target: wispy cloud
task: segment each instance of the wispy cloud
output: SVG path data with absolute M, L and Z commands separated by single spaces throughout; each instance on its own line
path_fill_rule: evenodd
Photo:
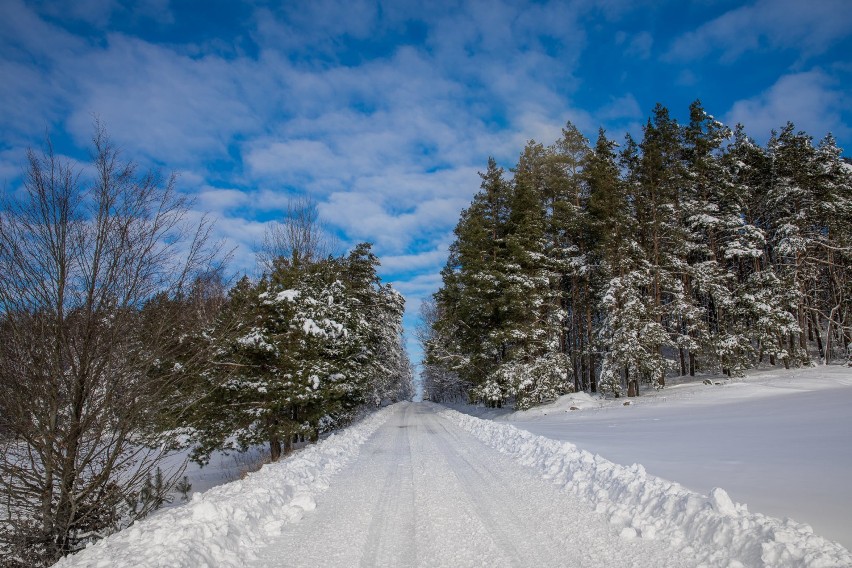
M 624 56 L 642 59 L 646 59 L 650 57 L 652 48 L 654 44 L 654 38 L 650 32 L 644 31 L 630 35 L 623 31 L 618 31 L 615 37 L 616 45 L 624 46 Z
M 58 62 L 73 76 L 72 111 L 68 119 L 68 129 L 81 140 L 86 138 L 91 128 L 92 115 L 97 114 L 107 124 L 117 141 L 128 148 L 162 162 L 175 164 L 179 167 L 195 163 L 198 159 L 223 158 L 228 156 L 228 148 L 236 136 L 259 132 L 263 122 L 253 103 L 260 93 L 249 96 L 242 87 L 253 75 L 252 65 L 244 61 L 227 61 L 217 56 L 195 59 L 175 52 L 171 49 L 119 34 L 109 34 L 106 49 L 96 49 L 72 60 Z
M 692 60 L 719 51 L 724 61 L 733 61 L 746 52 L 757 50 L 798 49 L 805 58 L 822 52 L 838 40 L 848 37 L 852 26 L 852 11 L 847 0 L 760 0 L 733 9 L 693 30 L 683 34 L 673 42 L 666 58 L 678 61 Z
M 132 2 L 122 3 L 112 0 L 77 0 L 73 2 L 67 2 L 60 0 L 41 0 L 36 3 L 41 14 L 54 18 L 75 20 L 99 27 L 104 27 L 117 18 L 147 19 L 160 23 L 168 24 L 173 22 L 174 18 L 169 6 L 169 0 L 136 0 Z
M 601 107 L 595 114 L 602 122 L 606 122 L 621 119 L 636 119 L 642 116 L 642 112 L 636 99 L 632 94 L 629 93 L 620 97 L 614 98 L 608 103 Z
M 383 272 L 388 272 L 393 274 L 404 273 L 408 273 L 414 270 L 430 269 L 437 265 L 441 265 L 446 262 L 448 250 L 448 246 L 444 245 L 437 248 L 420 253 L 413 254 L 393 255 L 385 255 L 381 260 L 381 268 Z
M 725 117 L 729 124 L 743 123 L 749 132 L 758 139 L 766 139 L 772 129 L 778 129 L 784 126 L 787 121 L 793 121 L 799 129 L 805 130 L 818 138 L 830 132 L 836 135 L 846 136 L 851 133 L 841 117 L 842 109 L 848 109 L 851 101 L 847 92 L 838 88 L 836 81 L 822 71 L 815 70 L 783 76 L 766 91 L 754 97 L 737 101 Z

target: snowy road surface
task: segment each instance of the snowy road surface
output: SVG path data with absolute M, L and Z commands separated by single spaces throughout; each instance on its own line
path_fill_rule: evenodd
M 286 526 L 281 536 L 270 543 L 249 566 L 391 566 L 578 566 L 692 566 L 688 559 L 673 554 L 663 541 L 619 538 L 619 531 L 583 501 L 564 492 L 487 446 L 438 414 L 435 406 L 420 404 L 403 404 L 362 448 L 360 456 L 317 501 L 317 509 L 299 523 Z
M 62 568 L 143 567 L 454 566 L 679 567 L 759 568 L 852 567 L 852 555 L 842 546 L 813 533 L 809 526 L 748 511 L 746 507 L 732 502 L 721 488 L 704 495 L 647 474 L 641 465 L 621 466 L 570 444 L 535 435 L 510 426 L 472 417 L 429 403 L 401 403 L 378 411 L 355 425 L 243 479 L 196 494 L 188 504 L 163 511 L 58 563 Z

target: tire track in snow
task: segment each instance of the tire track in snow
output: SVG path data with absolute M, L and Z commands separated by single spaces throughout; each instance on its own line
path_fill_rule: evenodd
M 536 562 L 524 561 L 524 557 L 512 542 L 512 526 L 516 527 L 522 525 L 514 512 L 505 510 L 500 503 L 488 498 L 483 489 L 495 486 L 493 475 L 486 477 L 481 468 L 465 458 L 463 454 L 452 450 L 447 444 L 431 442 L 444 458 L 459 483 L 459 488 L 469 496 L 469 502 L 495 543 L 508 558 L 510 566 L 521 568 L 526 565 L 544 566 L 538 558 Z M 427 424 L 426 431 L 438 437 L 438 430 Z M 444 437 L 451 434 L 444 424 L 440 424 Z M 429 417 L 430 421 L 435 419 Z
M 281 535 L 270 539 L 245 566 L 331 567 L 374 566 L 484 567 L 523 566 L 609 567 L 618 566 L 673 568 L 698 565 L 687 557 L 676 556 L 665 541 L 620 539 L 617 529 L 585 503 L 479 441 L 442 416 L 431 405 L 405 404 L 393 408 L 393 415 L 364 444 L 358 459 L 337 474 L 326 492 L 317 498 L 317 508 L 297 523 L 284 526 Z
M 414 542 L 415 522 L 413 518 L 404 522 L 402 527 L 395 527 L 391 524 L 404 516 L 399 513 L 403 509 L 414 511 L 413 502 L 411 451 L 407 420 L 411 407 L 406 407 L 402 416 L 402 424 L 395 424 L 397 432 L 392 447 L 396 449 L 393 453 L 398 456 L 399 461 L 394 465 L 393 460 L 389 460 L 383 485 L 385 489 L 380 495 L 373 509 L 365 545 L 359 565 L 367 568 L 387 563 L 392 566 L 401 566 L 404 562 L 411 561 L 416 566 L 416 554 L 408 559 L 398 548 L 405 545 L 405 541 Z M 404 532 L 404 538 L 395 540 L 387 537 L 396 532 Z

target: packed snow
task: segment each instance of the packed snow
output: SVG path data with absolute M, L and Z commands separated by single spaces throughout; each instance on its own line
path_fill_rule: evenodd
M 392 412 L 389 407 L 374 413 L 357 424 L 276 464 L 268 465 L 240 480 L 215 487 L 203 493 L 195 493 L 188 504 L 164 510 L 57 563 L 57 567 L 96 567 L 119 566 L 148 567 L 175 567 L 242 566 L 254 557 L 254 552 L 267 540 L 280 533 L 283 526 L 299 520 L 306 512 L 314 509 L 316 495 L 327 488 L 333 476 L 357 456 L 361 445 L 386 421 Z
M 475 415 L 509 423 L 533 433 L 571 443 L 620 464 L 641 463 L 650 474 L 673 480 L 698 493 L 707 494 L 715 487 L 723 487 L 734 501 L 746 503 L 750 509 L 781 518 L 789 517 L 812 526 L 816 533 L 852 548 L 852 454 L 849 450 L 852 430 L 852 368 L 836 365 L 801 369 L 752 371 L 743 379 L 712 377 L 671 385 L 660 391 L 647 390 L 638 398 L 605 399 L 583 393 L 569 394 L 553 403 L 522 412 L 460 406 L 456 408 Z
M 280 537 L 270 540 L 246 566 L 278 567 L 426 566 L 430 567 L 621 566 L 695 566 L 693 560 L 674 557 L 668 544 L 661 540 L 619 538 L 621 528 L 611 525 L 605 516 L 597 514 L 589 503 L 556 487 L 538 473 L 489 448 L 441 414 L 442 406 L 405 403 L 394 405 L 391 417 L 363 446 L 358 460 L 342 471 L 328 490 L 316 498 L 317 508 L 298 523 L 285 526 Z
M 788 519 L 781 520 L 758 513 L 751 513 L 745 505 L 733 502 L 724 489 L 715 488 L 706 496 L 689 490 L 679 484 L 649 475 L 642 465 L 622 466 L 568 443 L 535 435 L 512 426 L 481 419 L 446 409 L 442 414 L 490 446 L 539 472 L 546 478 L 593 505 L 597 513 L 604 515 L 624 539 L 644 538 L 665 540 L 668 545 L 690 558 L 690 565 L 703 566 L 803 567 L 852 566 L 852 554 L 841 545 L 814 534 L 811 526 Z
M 648 474 L 641 465 L 621 466 L 570 444 L 540 436 L 490 420 L 484 420 L 429 403 L 400 403 L 379 411 L 353 426 L 241 480 L 197 495 L 186 505 L 167 510 L 58 563 L 59 567 L 132 566 L 520 566 L 533 565 L 610 566 L 801 567 L 852 566 L 852 555 L 843 547 L 814 533 L 808 525 L 751 512 L 718 488 L 705 495 Z

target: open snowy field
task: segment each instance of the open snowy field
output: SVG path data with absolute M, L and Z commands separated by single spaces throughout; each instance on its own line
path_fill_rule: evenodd
M 59 567 L 348 566 L 461 566 L 710 567 L 728 568 L 761 567 L 783 568 L 852 566 L 852 553 L 800 523 L 769 517 L 732 502 L 721 488 L 704 495 L 646 473 L 642 466 L 622 466 L 576 447 L 490 420 L 483 420 L 429 403 L 401 403 L 379 411 L 351 427 L 242 479 L 193 496 L 189 503 L 163 511 L 60 562 Z
M 647 391 L 624 407 L 625 398 L 603 400 L 583 393 L 565 396 L 556 402 L 521 413 L 462 406 L 459 410 L 513 425 L 533 433 L 570 443 L 620 464 L 641 463 L 650 474 L 675 481 L 699 493 L 708 494 L 714 486 L 724 488 L 735 502 L 747 504 L 749 509 L 780 518 L 789 517 L 812 526 L 815 532 L 852 548 L 852 367 L 821 366 L 807 369 L 753 371 L 744 379 L 712 378 L 720 384 L 705 385 L 700 380 L 672 385 L 659 392 Z

